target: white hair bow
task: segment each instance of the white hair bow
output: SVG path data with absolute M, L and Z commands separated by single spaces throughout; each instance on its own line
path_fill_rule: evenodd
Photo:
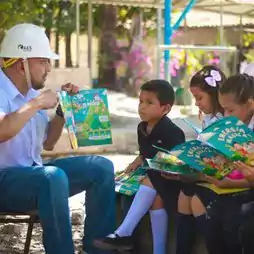
M 210 86 L 215 87 L 217 86 L 217 82 L 221 81 L 222 79 L 222 78 L 219 72 L 215 70 L 211 70 L 210 75 L 211 76 L 207 76 L 205 79 L 206 83 Z

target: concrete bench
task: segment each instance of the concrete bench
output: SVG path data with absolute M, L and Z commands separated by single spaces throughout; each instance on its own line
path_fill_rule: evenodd
M 147 214 L 141 221 L 134 233 L 134 249 L 129 253 L 138 254 L 153 254 L 152 237 L 151 227 L 149 214 Z M 122 196 L 124 195 L 117 194 L 117 221 L 119 225 L 125 216 L 132 201 L 132 197 Z M 176 216 L 172 211 L 172 215 L 169 222 L 169 232 L 168 239 L 167 254 L 175 254 L 176 237 L 175 222 Z M 197 236 L 196 244 L 192 254 L 207 254 L 205 246 L 200 236 Z

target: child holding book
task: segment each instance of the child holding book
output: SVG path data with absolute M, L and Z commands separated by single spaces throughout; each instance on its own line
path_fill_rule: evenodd
M 202 122 L 202 129 L 215 122 L 223 117 L 223 110 L 218 100 L 218 96 L 219 86 L 224 82 L 226 78 L 224 73 L 218 68 L 214 66 L 209 65 L 205 66 L 192 77 L 190 83 L 190 90 L 200 111 Z M 193 232 L 196 227 L 196 223 L 191 207 L 191 200 L 194 194 L 195 183 L 182 183 L 182 189 L 179 195 L 178 204 L 178 211 L 177 234 L 177 241 L 176 254 L 187 254 L 191 253 L 195 240 L 195 232 Z
M 238 229 L 239 229 L 242 222 L 245 221 L 246 209 L 246 203 L 254 200 L 254 195 L 252 190 L 245 191 L 233 194 L 223 195 L 219 195 L 207 189 L 198 186 L 195 190 L 195 195 L 192 199 L 191 208 L 196 219 L 205 238 L 209 254 L 225 254 L 223 253 L 237 254 L 242 253 L 242 246 L 240 242 Z M 219 95 L 219 101 L 224 110 L 225 116 L 234 116 L 238 118 L 247 125 L 250 129 L 254 130 L 254 78 L 246 74 L 240 74 L 231 77 L 220 86 Z M 226 177 L 222 180 L 218 180 L 212 177 L 206 177 L 206 180 L 220 188 L 248 188 L 252 186 L 252 183 L 248 176 L 250 168 L 241 162 L 237 162 L 236 165 L 243 173 L 242 177 L 237 176 L 236 178 L 232 177 Z M 245 253 L 253 253 L 253 247 L 249 248 L 253 240 L 248 239 L 243 239 L 245 244 Z M 223 225 L 225 232 L 223 241 L 220 241 L 218 226 Z M 244 210 L 242 210 L 242 204 L 245 204 Z M 254 215 L 254 209 L 252 209 L 252 215 Z
M 168 82 L 163 80 L 153 80 L 144 84 L 141 88 L 141 92 L 139 98 L 139 114 L 142 121 L 138 126 L 138 140 L 140 155 L 127 167 L 126 171 L 130 172 L 135 170 L 141 166 L 147 158 L 153 158 L 158 151 L 153 145 L 169 150 L 175 146 L 184 142 L 185 138 L 183 131 L 172 122 L 167 116 L 171 109 L 174 103 L 174 90 Z M 93 244 L 98 248 L 106 250 L 125 250 L 133 248 L 132 234 L 137 225 L 145 214 L 150 210 L 150 214 L 153 237 L 153 254 L 166 254 L 166 245 L 168 218 L 166 210 L 164 209 L 162 201 L 153 187 L 148 178 L 145 178 L 135 196 L 131 206 L 122 224 L 111 234 L 102 239 L 98 239 Z M 171 185 L 166 188 L 173 188 Z

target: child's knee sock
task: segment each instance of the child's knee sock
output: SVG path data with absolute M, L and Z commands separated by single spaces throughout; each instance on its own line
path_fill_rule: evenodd
M 143 185 L 141 185 L 137 193 L 136 194 L 131 206 L 123 222 L 122 223 L 115 232 L 120 236 L 131 236 L 135 228 L 142 218 L 150 208 L 153 203 L 155 198 L 157 194 L 156 190 L 150 187 Z
M 188 254 L 192 253 L 192 250 L 194 246 L 196 237 L 197 230 L 196 229 L 196 220 L 194 216 L 192 215 L 178 213 L 177 224 L 177 233 L 176 250 L 176 254 Z
M 157 210 L 150 210 L 150 216 L 152 229 L 153 239 L 153 254 L 165 254 L 166 252 L 167 235 L 168 223 L 168 217 L 167 213 L 165 209 L 159 209 Z
M 207 217 L 207 214 L 204 214 L 197 217 L 196 216 L 197 225 L 198 223 L 198 228 L 201 234 L 205 239 L 206 246 L 209 254 L 223 254 L 228 253 L 225 250 L 224 240 L 223 238 L 222 229 L 219 222 L 211 217 Z

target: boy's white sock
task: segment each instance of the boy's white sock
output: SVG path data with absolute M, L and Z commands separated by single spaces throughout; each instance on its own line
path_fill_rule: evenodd
M 150 208 L 153 203 L 155 198 L 157 194 L 156 190 L 150 187 L 143 185 L 141 185 L 134 198 L 130 208 L 123 222 L 122 223 L 115 232 L 115 233 L 121 237 L 122 236 L 131 236 L 135 228 L 142 218 Z
M 150 216 L 152 228 L 153 240 L 153 254 L 165 254 L 166 252 L 167 235 L 168 223 L 168 217 L 167 213 L 165 209 L 159 209 L 157 210 L 150 210 Z

